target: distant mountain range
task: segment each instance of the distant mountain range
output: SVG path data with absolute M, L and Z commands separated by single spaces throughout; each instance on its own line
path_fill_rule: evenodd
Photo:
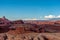
M 50 18 L 47 20 L 60 20 L 60 18 Z

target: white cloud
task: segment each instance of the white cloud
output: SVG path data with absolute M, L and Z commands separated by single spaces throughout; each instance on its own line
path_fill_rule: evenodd
M 53 15 L 47 15 L 49 16 L 44 16 L 44 20 L 47 19 L 45 20 L 52 19 L 60 19 L 60 15 L 57 16 Z
M 57 18 L 60 18 L 60 15 L 58 15 Z
M 53 15 L 47 15 L 49 16 L 44 16 L 44 18 L 55 18 L 55 16 Z

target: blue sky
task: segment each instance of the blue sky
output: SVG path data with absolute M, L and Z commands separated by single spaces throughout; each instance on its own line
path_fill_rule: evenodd
M 60 0 L 0 0 L 0 17 L 5 16 L 7 17 L 5 18 L 12 19 L 26 19 L 24 18 L 28 19 L 31 18 L 44 19 L 44 15 L 45 16 L 53 15 L 56 16 L 60 15 Z

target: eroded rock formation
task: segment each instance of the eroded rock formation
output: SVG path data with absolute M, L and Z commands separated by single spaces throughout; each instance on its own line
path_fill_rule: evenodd
M 0 18 L 0 40 L 60 40 L 60 36 L 59 36 L 60 34 L 54 34 L 54 33 L 57 33 L 60 32 L 60 21 L 43 21 L 43 22 L 39 21 L 37 22 L 37 21 L 33 21 L 32 23 L 31 21 L 26 21 L 26 22 L 21 20 L 11 21 L 7 19 L 4 16 L 3 18 Z M 49 33 L 51 33 L 49 34 Z M 53 34 L 52 34 L 53 33 Z
M 26 33 L 33 32 L 38 33 L 51 32 L 60 32 L 60 26 L 59 21 L 41 21 L 43 22 L 39 21 L 26 21 L 26 22 L 21 20 L 11 21 L 7 19 L 4 17 L 2 18 L 0 18 L 0 33 L 8 32 L 13 31 L 11 32 L 22 33 Z

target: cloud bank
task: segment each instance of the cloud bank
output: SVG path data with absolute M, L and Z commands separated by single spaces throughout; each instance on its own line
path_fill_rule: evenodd
M 60 20 L 60 15 L 57 16 L 53 15 L 48 15 L 46 16 L 38 18 L 40 19 L 34 18 L 28 18 L 22 20 Z
M 49 16 L 44 16 L 44 18 L 60 18 L 60 15 L 57 16 L 53 15 L 47 15 Z
M 53 15 L 47 15 L 49 16 L 44 16 L 44 19 L 48 20 L 49 19 L 59 19 L 60 21 L 60 15 L 57 16 Z

